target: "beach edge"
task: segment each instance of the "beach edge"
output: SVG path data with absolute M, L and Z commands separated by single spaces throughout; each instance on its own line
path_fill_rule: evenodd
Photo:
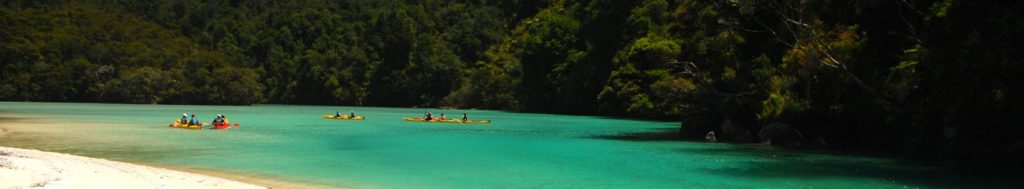
M 51 187 L 58 188 L 66 187 L 85 188 L 211 188 L 271 188 L 243 182 L 199 173 L 188 172 L 96 158 L 53 152 L 0 146 L 0 178 L 5 181 L 0 188 L 41 187 L 47 188 Z

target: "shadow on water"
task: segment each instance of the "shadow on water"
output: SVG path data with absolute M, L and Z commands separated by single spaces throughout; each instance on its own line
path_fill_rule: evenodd
M 788 179 L 812 179 L 849 178 L 871 180 L 886 183 L 897 184 L 913 188 L 919 187 L 924 188 L 1020 188 L 1020 183 L 1013 182 L 1015 178 L 1006 177 L 996 178 L 960 173 L 940 167 L 934 167 L 908 161 L 874 158 L 856 158 L 845 155 L 832 155 L 828 152 L 821 152 L 794 150 L 768 146 L 756 146 L 728 145 L 719 147 L 692 147 L 680 148 L 676 152 L 683 154 L 693 154 L 719 156 L 731 158 L 727 166 L 715 166 L 699 169 L 702 171 L 711 174 L 737 178 L 752 179 Z
M 708 173 L 741 178 L 790 178 L 813 179 L 840 178 L 858 178 L 904 185 L 910 187 L 937 188 L 1014 188 L 1011 182 L 981 178 L 968 175 L 962 175 L 935 168 L 917 167 L 893 167 L 889 164 L 882 164 L 870 162 L 813 160 L 784 160 L 782 161 L 765 161 L 742 163 L 746 166 L 709 168 L 702 170 Z
M 642 142 L 670 141 L 688 141 L 679 136 L 678 130 L 674 129 L 658 129 L 654 130 L 645 131 L 637 132 L 630 132 L 613 134 L 609 134 L 592 136 L 588 136 L 588 138 L 629 141 Z
M 1018 178 L 1005 177 L 995 178 L 962 173 L 939 167 L 918 163 L 870 155 L 829 151 L 786 148 L 756 144 L 733 144 L 717 145 L 709 143 L 705 145 L 692 146 L 682 145 L 672 152 L 687 155 L 702 155 L 728 158 L 728 166 L 712 166 L 699 170 L 711 174 L 735 178 L 758 179 L 814 179 L 845 178 L 864 179 L 903 185 L 908 187 L 937 188 L 1021 188 L 1021 184 L 1012 181 Z M 681 138 L 675 129 L 661 129 L 656 130 L 587 136 L 586 138 L 639 142 L 678 141 L 694 141 Z

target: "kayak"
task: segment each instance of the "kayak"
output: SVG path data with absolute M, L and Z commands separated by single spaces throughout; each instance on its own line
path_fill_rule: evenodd
M 492 122 L 489 120 L 468 120 L 464 121 L 460 119 L 440 119 L 426 120 L 423 118 L 405 118 L 402 120 L 413 122 L 429 122 L 448 123 L 452 123 L 473 124 L 486 124 Z
M 351 118 L 347 115 L 343 115 L 339 117 L 337 117 L 333 115 L 323 115 L 323 118 L 328 119 L 348 120 L 362 120 L 366 119 L 362 116 L 358 116 L 352 117 Z
M 169 127 L 179 128 L 188 129 L 193 129 L 198 130 L 202 129 L 202 126 L 201 122 L 200 124 L 190 125 L 192 124 L 187 125 L 181 124 L 181 122 L 180 120 L 176 120 L 169 124 Z
M 228 129 L 230 128 L 232 124 L 228 123 L 222 123 L 220 124 L 213 124 L 213 129 Z M 234 127 L 239 127 L 239 123 L 233 123 Z

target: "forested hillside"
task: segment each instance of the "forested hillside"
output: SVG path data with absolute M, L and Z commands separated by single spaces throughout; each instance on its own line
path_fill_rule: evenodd
M 64 4 L 43 5 L 39 8 L 15 8 L 5 7 L 0 14 L 2 49 L 0 53 L 3 63 L 3 70 L 0 79 L 0 98 L 10 100 L 59 101 L 99 101 L 145 103 L 207 103 L 246 104 L 258 102 L 262 99 L 262 86 L 254 69 L 241 66 L 224 53 L 197 43 L 180 33 L 143 20 L 137 16 L 122 12 L 107 11 L 88 4 L 68 3 Z
M 1024 27 L 1024 6 L 1017 2 L 942 0 L 812 0 L 794 1 L 702 0 L 563 0 L 365 1 L 361 0 L 311 1 L 88 0 L 84 1 L 7 1 L 0 10 L 0 57 L 4 65 L 0 81 L 0 100 L 216 104 L 276 103 L 477 108 L 537 112 L 604 115 L 683 120 L 681 132 L 685 137 L 701 137 L 708 131 L 718 131 L 725 140 L 742 141 L 772 140 L 848 148 L 881 148 L 946 159 L 971 159 L 1008 154 L 1023 157 L 1022 98 Z M 765 127 L 798 134 L 787 138 L 765 131 Z

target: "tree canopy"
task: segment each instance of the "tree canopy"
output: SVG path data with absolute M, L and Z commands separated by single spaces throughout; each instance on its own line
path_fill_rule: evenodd
M 535 112 L 604 115 L 683 120 L 682 135 L 698 138 L 708 131 L 720 131 L 723 122 L 739 125 L 742 131 L 756 133 L 764 124 L 786 122 L 801 132 L 802 141 L 835 146 L 904 149 L 893 146 L 916 146 L 923 154 L 962 150 L 982 153 L 1003 153 L 1005 144 L 1024 144 L 1021 126 L 1022 87 L 1014 82 L 1022 80 L 1024 22 L 1020 3 L 949 0 L 795 0 L 773 1 L 731 0 L 542 0 L 538 1 L 436 0 L 411 1 L 311 0 L 277 1 L 219 0 L 151 0 L 13 1 L 0 7 L 0 62 L 0 100 L 216 104 L 276 103 L 477 108 Z

